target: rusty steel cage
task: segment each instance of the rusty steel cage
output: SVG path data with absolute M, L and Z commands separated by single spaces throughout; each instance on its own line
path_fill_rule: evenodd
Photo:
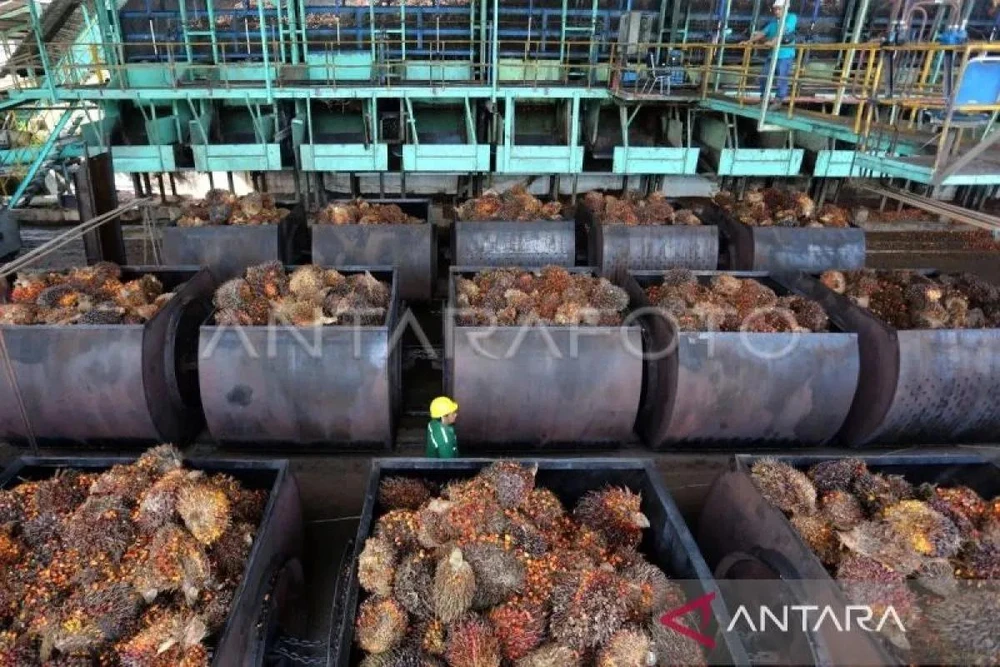
M 270 261 L 279 261 L 285 264 L 296 264 L 303 258 L 306 247 L 308 230 L 306 226 L 304 205 L 300 202 L 284 204 L 291 211 L 278 224 L 256 225 L 209 225 L 198 227 L 181 227 L 174 221 L 162 229 L 162 256 L 165 264 L 207 266 L 220 281 L 239 277 L 248 266 Z
M 197 435 L 204 422 L 198 394 L 196 344 L 198 326 L 209 311 L 215 281 L 209 271 L 193 267 L 123 266 L 122 279 L 134 279 L 144 274 L 154 274 L 167 289 L 177 293 L 145 324 L 0 326 L 10 358 L 15 386 L 7 372 L 0 372 L 0 437 L 21 443 L 34 437 L 38 442 L 57 444 L 84 444 L 102 441 L 139 445 L 161 442 L 182 443 Z
M 491 221 L 471 221 L 453 220 L 452 224 L 452 260 L 454 266 L 509 266 L 538 267 L 549 265 L 572 267 L 576 262 L 577 227 L 575 220 Z
M 675 503 L 651 461 L 640 459 L 577 458 L 573 459 L 526 459 L 519 461 L 525 465 L 538 464 L 537 484 L 551 490 L 569 508 L 587 492 L 612 486 L 629 488 L 643 497 L 641 509 L 651 522 L 638 549 L 654 564 L 674 579 L 683 580 L 688 597 L 711 596 L 702 631 L 717 638 L 714 649 L 707 658 L 709 664 L 750 665 L 749 659 L 737 633 L 726 632 L 730 619 L 723 600 Z M 486 459 L 436 460 L 404 459 L 373 459 L 352 561 L 356 563 L 377 519 L 378 484 L 386 477 L 418 477 L 442 484 L 454 479 L 469 479 L 492 461 Z M 347 667 L 358 664 L 362 656 L 354 644 L 356 612 L 361 595 L 356 566 L 348 570 L 339 589 L 346 591 L 342 616 L 332 630 L 330 667 Z
M 256 443 L 363 448 L 391 448 L 399 410 L 401 386 L 401 361 L 399 343 L 395 335 L 399 306 L 395 271 L 387 267 L 338 267 L 345 275 L 369 270 L 379 280 L 391 282 L 391 296 L 385 322 L 378 325 L 297 327 L 279 324 L 241 327 L 218 326 L 210 319 L 201 325 L 198 350 L 201 393 L 209 434 L 218 442 L 252 445 Z
M 267 664 L 269 645 L 268 626 L 281 618 L 268 619 L 268 615 L 280 617 L 287 610 L 283 608 L 303 585 L 300 558 L 303 541 L 303 522 L 298 486 L 286 460 L 247 460 L 185 459 L 185 466 L 210 474 L 225 473 L 249 488 L 267 490 L 269 495 L 246 567 L 235 593 L 225 624 L 217 636 L 209 638 L 213 667 L 262 667 Z M 89 457 L 19 457 L 0 474 L 0 488 L 7 490 L 22 480 L 46 479 L 69 467 L 97 473 L 135 460 L 123 457 Z
M 394 266 L 397 271 L 400 299 L 426 301 L 432 298 L 437 272 L 436 227 L 429 221 L 430 202 L 425 199 L 378 199 L 369 201 L 374 204 L 396 204 L 407 214 L 419 218 L 422 223 L 384 225 L 380 224 L 355 224 L 335 225 L 311 223 L 310 227 L 312 240 L 312 263 L 325 266 Z M 334 200 L 333 203 L 349 203 L 350 200 Z
M 736 455 L 729 471 L 720 475 L 712 485 L 698 521 L 697 542 L 725 593 L 740 587 L 722 583 L 724 579 L 780 580 L 792 585 L 791 594 L 802 599 L 785 600 L 791 604 L 806 604 L 842 610 L 848 603 L 840 586 L 782 512 L 765 499 L 751 478 L 750 468 L 760 455 Z M 971 454 L 919 454 L 860 456 L 873 473 L 901 474 L 914 485 L 922 483 L 966 485 L 988 498 L 1000 493 L 1000 478 L 995 464 Z M 887 665 L 907 664 L 879 634 L 860 630 L 836 631 L 828 624 L 821 629 L 813 629 L 805 654 L 779 656 L 778 664 Z M 803 471 L 818 463 L 839 458 L 826 455 L 774 456 L 779 461 Z M 780 635 L 782 649 L 790 645 L 788 635 Z M 735 603 L 735 598 L 727 597 L 727 602 Z
M 759 227 L 750 226 L 736 220 L 717 205 L 711 202 L 701 209 L 702 220 L 718 225 L 727 249 L 729 268 L 736 270 L 778 272 L 799 271 L 821 271 L 831 269 L 859 269 L 864 267 L 866 251 L 865 231 L 859 228 L 835 228 L 781 227 L 777 226 Z
M 840 435 L 841 441 L 853 447 L 873 444 L 989 441 L 994 439 L 1000 428 L 1000 329 L 923 329 L 897 330 L 805 273 L 785 277 L 789 286 L 801 291 L 822 304 L 841 329 L 856 332 L 860 350 L 861 372 L 858 391 Z
M 446 346 L 445 389 L 461 406 L 461 416 L 456 428 L 463 447 L 509 444 L 538 446 L 618 443 L 631 440 L 642 389 L 642 333 L 637 323 L 617 327 L 595 326 L 463 326 L 457 322 L 455 278 L 473 276 L 481 267 L 452 267 L 449 282 L 449 305 L 445 323 Z M 577 268 L 571 272 L 593 274 L 593 269 Z
M 695 226 L 665 224 L 659 225 L 631 226 L 622 224 L 610 224 L 601 222 L 585 202 L 581 201 L 577 204 L 576 215 L 577 224 L 581 226 L 587 239 L 589 263 L 607 274 L 623 270 L 662 270 L 672 268 L 687 268 L 695 270 L 714 270 L 718 267 L 719 255 L 719 229 L 714 223 Z
M 831 441 L 845 421 L 857 388 L 860 362 L 856 335 L 842 330 L 814 333 L 761 333 L 745 331 L 682 331 L 649 302 L 644 288 L 662 283 L 661 272 L 631 272 L 627 284 L 633 303 L 637 304 L 648 341 L 643 400 L 636 426 L 645 443 L 654 448 L 670 448 L 711 444 L 792 443 L 799 445 L 819 445 Z M 760 281 L 780 294 L 792 293 L 765 273 L 735 272 L 727 275 Z M 723 272 L 694 272 L 701 282 Z

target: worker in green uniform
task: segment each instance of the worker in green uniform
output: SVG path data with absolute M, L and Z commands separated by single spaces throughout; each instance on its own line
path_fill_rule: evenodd
M 766 46 L 775 47 L 781 21 L 784 25 L 781 44 L 777 50 L 777 61 L 775 67 L 774 87 L 777 92 L 777 100 L 771 101 L 769 106 L 776 107 L 788 100 L 790 84 L 790 76 L 793 68 L 796 51 L 794 47 L 798 20 L 797 14 L 788 11 L 787 0 L 774 0 L 772 6 L 773 18 L 764 26 L 763 30 L 754 33 L 748 41 L 750 44 L 763 42 Z M 765 93 L 766 83 L 771 67 L 771 55 L 765 63 L 760 82 L 761 98 Z
M 426 457 L 447 459 L 459 457 L 457 439 L 454 428 L 458 413 L 458 404 L 450 398 L 445 396 L 436 397 L 431 403 L 430 408 L 431 419 L 427 425 Z

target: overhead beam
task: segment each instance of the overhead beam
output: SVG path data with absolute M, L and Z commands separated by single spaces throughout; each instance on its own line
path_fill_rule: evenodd
M 958 172 L 963 168 L 981 155 L 1000 141 L 1000 131 L 995 131 L 980 140 L 980 142 L 966 152 L 934 173 L 932 177 L 932 185 L 937 186 L 944 184 L 947 179 Z

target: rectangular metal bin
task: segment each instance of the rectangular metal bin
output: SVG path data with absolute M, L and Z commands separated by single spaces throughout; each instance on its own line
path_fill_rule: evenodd
M 842 609 L 847 603 L 841 589 L 812 550 L 806 545 L 780 509 L 773 506 L 760 493 L 748 472 L 760 455 L 737 455 L 731 470 L 719 476 L 713 484 L 701 513 L 696 539 L 706 560 L 718 577 L 724 591 L 729 590 L 721 571 L 736 558 L 759 560 L 769 573 L 767 577 L 802 582 L 804 599 L 796 603 L 818 605 L 830 604 L 834 609 Z M 861 456 L 871 471 L 884 474 L 903 474 L 913 485 L 927 482 L 968 486 L 987 498 L 1000 494 L 1000 475 L 996 465 L 970 454 L 928 454 Z M 900 664 L 873 633 L 859 631 L 839 632 L 825 629 L 814 643 L 824 655 L 825 661 L 794 659 L 783 664 L 879 665 Z M 819 462 L 841 457 L 809 454 L 805 456 L 777 456 L 778 460 L 804 471 Z
M 588 491 L 602 489 L 608 486 L 627 487 L 642 496 L 641 511 L 649 518 L 650 527 L 645 533 L 640 551 L 671 578 L 685 581 L 689 599 L 712 594 L 710 627 L 704 630 L 705 634 L 720 636 L 716 648 L 709 659 L 712 664 L 747 665 L 749 660 L 737 635 L 721 631 L 729 625 L 730 618 L 720 594 L 679 511 L 651 461 L 640 459 L 579 458 L 575 459 L 521 459 L 524 465 L 538 464 L 537 484 L 554 492 L 569 509 Z M 401 459 L 373 459 L 352 562 L 356 563 L 376 520 L 376 502 L 380 480 L 390 476 L 418 477 L 441 483 L 458 478 L 471 478 L 492 461 L 484 459 L 437 460 Z M 331 667 L 347 667 L 358 664 L 360 656 L 353 642 L 356 611 L 360 593 L 356 567 L 352 567 L 347 581 L 343 617 L 331 643 Z
M 695 270 L 714 270 L 718 267 L 719 244 L 719 230 L 713 223 L 699 226 L 675 225 L 654 225 L 632 226 L 621 224 L 605 224 L 598 220 L 583 200 L 577 206 L 576 215 L 577 224 L 583 228 L 588 239 L 588 251 L 589 263 L 607 274 L 622 270 L 663 270 L 671 268 L 687 268 Z
M 335 172 L 375 172 L 388 170 L 388 145 L 383 143 L 302 143 L 299 147 L 302 171 Z
M 267 628 L 260 625 L 265 619 L 265 611 L 286 566 L 293 570 L 301 552 L 303 538 L 302 517 L 298 487 L 286 460 L 185 460 L 185 466 L 211 474 L 222 473 L 230 475 L 249 488 L 269 490 L 269 496 L 241 582 L 236 590 L 227 620 L 219 636 L 212 641 L 212 667 L 254 667 L 264 665 L 268 646 Z M 0 476 L 0 488 L 10 488 L 20 481 L 48 478 L 67 468 L 99 472 L 118 464 L 132 463 L 133 459 L 113 457 L 21 457 L 5 469 Z
M 209 225 L 198 227 L 178 227 L 175 220 L 162 230 L 162 255 L 164 264 L 207 266 L 220 281 L 241 276 L 248 266 L 274 260 L 287 264 L 298 263 L 305 250 L 307 230 L 303 203 L 278 203 L 277 206 L 290 209 L 290 213 L 277 224 L 259 225 Z
M 393 336 L 398 318 L 398 283 L 394 270 L 387 267 L 338 267 L 345 275 L 370 270 L 375 278 L 392 283 L 390 306 L 385 324 L 369 326 L 323 326 L 319 327 L 267 326 L 229 327 L 206 322 L 201 326 L 198 351 L 201 397 L 209 433 L 217 442 L 347 446 L 391 448 L 400 400 L 401 356 Z
M 584 146 L 538 145 L 513 145 L 501 144 L 496 147 L 496 173 L 517 174 L 549 173 L 576 174 L 583 172 Z
M 804 156 L 803 149 L 724 148 L 716 152 L 712 150 L 707 151 L 714 159 L 717 165 L 717 174 L 721 176 L 747 176 L 752 177 L 775 176 L 791 177 L 799 174 Z
M 640 318 L 647 340 L 643 400 L 636 427 L 645 444 L 655 449 L 718 444 L 783 443 L 801 445 L 820 445 L 833 439 L 847 416 L 857 388 L 860 364 L 856 334 L 835 328 L 830 332 L 801 334 L 709 331 L 683 332 L 653 308 L 644 291 L 646 286 L 663 283 L 660 272 L 630 272 L 629 291 L 633 302 L 645 312 Z M 781 295 L 798 291 L 787 289 L 766 273 L 735 272 L 729 275 L 759 280 Z M 695 272 L 702 282 L 722 272 Z
M 29 433 L 45 444 L 84 444 L 110 440 L 117 444 L 183 443 L 198 434 L 204 422 L 199 402 L 195 352 L 197 328 L 211 308 L 210 300 L 216 284 L 210 272 L 193 267 L 136 267 L 123 267 L 123 279 L 134 279 L 146 273 L 158 276 L 167 291 L 177 289 L 177 293 L 152 319 L 141 325 L 62 325 L 0 326 L 9 355 L 17 388 L 13 388 L 7 371 L 0 371 L 0 438 L 21 443 L 29 440 Z
M 574 266 L 576 259 L 576 222 L 571 220 L 503 221 L 466 221 L 454 220 L 452 224 L 452 260 L 455 266 L 512 266 L 539 267 L 547 265 Z
M 399 295 L 401 299 L 426 301 L 431 299 L 437 274 L 436 229 L 429 219 L 430 201 L 425 199 L 379 199 L 370 201 L 374 204 L 396 204 L 407 214 L 424 220 L 419 224 L 373 225 L 353 224 L 347 225 L 311 224 L 312 246 L 312 262 L 323 266 L 395 266 L 399 282 Z M 349 200 L 335 200 L 331 203 L 349 203 Z
M 704 206 L 702 220 L 719 226 L 728 249 L 730 269 L 750 271 L 822 271 L 830 269 L 859 269 L 865 266 L 866 243 L 864 230 L 857 228 L 839 228 L 767 227 L 752 227 L 737 221 L 715 204 Z
M 633 174 L 696 175 L 697 169 L 700 147 L 639 146 L 613 146 L 612 174 Z
M 841 442 L 851 446 L 900 443 L 914 444 L 994 441 L 1000 429 L 1000 329 L 930 329 L 896 330 L 842 295 L 836 294 L 807 274 L 785 277 L 790 286 L 802 291 L 823 305 L 842 330 L 856 332 L 860 352 L 861 374 L 857 394 L 840 434 Z
M 617 327 L 555 326 L 510 327 L 464 326 L 457 323 L 455 277 L 472 277 L 480 268 L 453 267 L 449 277 L 449 307 L 446 317 L 445 391 L 459 403 L 461 418 L 456 428 L 464 452 L 475 446 L 520 445 L 612 444 L 631 440 L 643 382 L 642 335 L 638 322 Z M 592 269 L 581 268 L 573 271 L 593 273 Z

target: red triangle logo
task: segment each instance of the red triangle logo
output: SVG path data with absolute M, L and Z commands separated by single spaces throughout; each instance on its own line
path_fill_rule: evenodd
M 675 609 L 668 611 L 661 616 L 660 621 L 663 625 L 697 642 L 710 650 L 715 648 L 716 643 L 713 637 L 705 634 L 711 622 L 711 604 L 716 596 L 716 592 L 710 592 L 695 599 Z M 695 631 L 686 625 L 678 621 L 679 618 L 694 610 L 699 610 L 699 631 Z

